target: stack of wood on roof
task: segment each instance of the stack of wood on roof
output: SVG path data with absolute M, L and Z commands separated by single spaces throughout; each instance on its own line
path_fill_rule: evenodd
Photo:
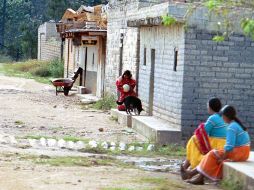
M 91 22 L 95 23 L 96 28 L 102 29 L 106 29 L 107 27 L 107 21 L 106 14 L 102 12 L 102 7 L 106 5 L 99 5 L 92 7 L 82 5 L 77 11 L 74 11 L 74 10 L 70 8 L 66 10 L 62 18 L 57 25 L 57 30 L 60 34 L 70 29 L 81 29 L 86 27 L 87 23 L 87 22 Z

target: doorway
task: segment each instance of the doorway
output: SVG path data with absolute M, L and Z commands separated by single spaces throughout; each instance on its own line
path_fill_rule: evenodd
M 149 82 L 150 80 L 149 95 L 149 108 L 148 112 L 149 116 L 152 116 L 153 114 L 154 93 L 154 82 L 155 66 L 155 49 L 151 49 L 151 67 L 150 74 L 150 78 Z

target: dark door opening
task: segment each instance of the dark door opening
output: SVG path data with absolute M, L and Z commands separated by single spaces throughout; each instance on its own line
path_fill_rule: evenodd
M 155 72 L 154 74 L 155 70 L 155 49 L 151 49 L 151 65 L 150 80 L 149 96 L 149 108 L 148 112 L 149 116 L 152 116 L 153 114 L 153 105 L 154 101 L 153 103 L 154 97 L 154 76 Z

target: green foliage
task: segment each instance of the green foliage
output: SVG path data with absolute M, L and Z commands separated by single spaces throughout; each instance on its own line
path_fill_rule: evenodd
M 50 62 L 34 60 L 27 60 L 29 61 L 13 63 L 3 65 L 3 69 L 1 69 L 3 73 L 9 76 L 14 76 L 26 78 L 31 78 L 36 80 L 39 82 L 48 83 L 50 77 L 58 78 L 63 77 L 63 62 L 59 60 L 54 60 Z
M 59 59 L 54 59 L 54 60 L 50 62 L 49 67 L 50 75 L 53 77 L 63 77 L 64 73 L 64 65 L 63 61 L 62 61 Z
M 222 5 L 223 1 L 224 0 L 209 0 L 204 3 L 204 4 L 210 11 L 216 9 L 220 6 Z
M 245 35 L 250 36 L 254 41 L 254 20 L 252 19 L 247 18 L 243 19 L 241 23 L 241 27 L 245 34 Z
M 239 17 L 243 18 L 240 25 L 237 27 L 241 28 L 244 34 L 254 39 L 254 19 L 249 18 L 248 14 L 247 13 L 246 15 L 247 11 L 251 14 L 254 10 L 254 1 L 252 0 L 243 0 L 239 1 L 233 0 L 202 0 L 200 5 L 203 5 L 207 7 L 210 13 L 215 14 L 215 15 L 222 20 L 220 20 L 225 31 L 226 35 L 221 36 L 217 36 L 212 40 L 219 42 L 224 40 L 224 38 L 232 34 L 234 31 L 233 25 L 235 25 L 236 18 Z
M 110 109 L 115 107 L 117 106 L 116 103 L 116 99 L 114 95 L 106 94 L 102 99 L 96 102 L 93 106 L 93 108 L 103 110 L 110 110 Z
M 8 63 L 12 62 L 12 58 L 9 56 L 5 54 L 0 54 L 0 63 Z
M 212 40 L 216 42 L 221 42 L 225 40 L 225 37 L 220 35 L 215 35 L 217 36 L 214 36 Z
M 35 59 L 37 56 L 37 31 L 39 26 L 46 21 L 52 20 L 59 21 L 67 8 L 72 8 L 76 10 L 82 5 L 88 5 L 92 6 L 107 2 L 104 0 L 0 0 L 0 38 L 0 43 L 4 42 L 4 50 L 8 55 L 17 60 L 24 59 Z M 6 6 L 3 6 L 5 1 L 6 1 Z M 7 14 L 3 14 L 4 11 Z M 1 38 L 4 35 L 4 39 Z M 0 49 L 3 48 L 1 45 Z
M 169 15 L 166 15 L 162 16 L 162 22 L 164 26 L 170 26 L 176 23 L 176 19 Z
M 236 177 L 232 176 L 228 179 L 225 179 L 221 181 L 220 186 L 225 190 L 243 190 L 243 186 L 242 182 L 241 182 L 238 180 L 236 180 Z

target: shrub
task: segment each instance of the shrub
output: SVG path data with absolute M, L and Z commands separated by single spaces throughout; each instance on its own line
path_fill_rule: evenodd
M 33 75 L 41 77 L 49 77 L 51 75 L 48 64 L 43 64 L 45 65 L 41 65 L 37 67 L 35 67 L 30 69 L 29 72 Z
M 55 59 L 49 63 L 49 71 L 51 76 L 54 77 L 58 78 L 59 77 L 63 77 L 64 71 L 64 65 L 63 61 L 62 61 L 59 59 Z
M 116 99 L 114 95 L 107 94 L 103 97 L 104 98 L 100 100 L 93 105 L 94 108 L 97 109 L 106 110 L 110 110 L 112 108 L 116 107 Z

